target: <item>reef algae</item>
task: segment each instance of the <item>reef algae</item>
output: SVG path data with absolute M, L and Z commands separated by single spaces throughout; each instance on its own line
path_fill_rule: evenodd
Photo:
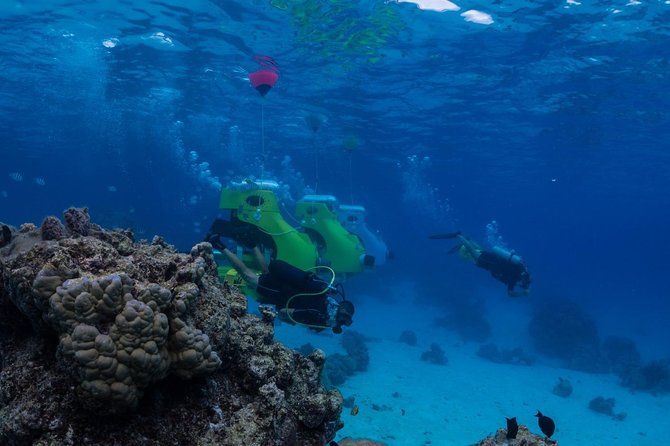
M 150 242 L 136 242 L 129 230 L 107 230 L 91 223 L 87 210 L 72 208 L 65 211 L 65 226 L 56 217 L 48 217 L 40 228 L 28 223 L 12 231 L 11 243 L 0 249 L 0 444 L 117 444 L 324 445 L 343 427 L 340 418 L 342 398 L 336 390 L 326 391 L 319 382 L 326 356 L 318 349 L 306 357 L 273 340 L 273 312 L 263 307 L 261 317 L 248 314 L 244 295 L 219 283 L 211 246 L 207 243 L 196 244 L 189 253 L 180 253 L 157 236 Z

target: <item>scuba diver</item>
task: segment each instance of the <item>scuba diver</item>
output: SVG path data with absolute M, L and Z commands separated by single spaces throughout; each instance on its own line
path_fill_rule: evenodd
M 429 236 L 430 239 L 458 239 L 459 243 L 448 252 L 451 254 L 457 251 L 465 258 L 472 261 L 479 267 L 489 271 L 494 278 L 507 285 L 507 292 L 509 296 L 516 297 L 528 295 L 531 281 L 531 276 L 521 257 L 514 253 L 499 246 L 493 247 L 490 251 L 482 249 L 479 245 L 458 232 L 443 234 L 437 234 Z
M 267 263 L 252 232 L 243 231 L 240 226 L 232 224 L 237 230 L 238 239 L 231 237 L 231 222 L 217 219 L 213 224 L 205 240 L 221 252 L 249 286 L 258 294 L 260 303 L 275 305 L 280 319 L 293 325 L 297 324 L 306 326 L 312 330 L 319 332 L 330 327 L 334 333 L 341 334 L 343 326 L 349 326 L 353 323 L 354 307 L 353 303 L 345 298 L 343 285 L 333 283 L 335 278 L 329 282 L 310 272 L 299 269 L 282 260 L 272 259 Z M 231 238 L 243 246 L 250 247 L 254 258 L 262 273 L 257 274 L 223 243 L 221 236 Z M 332 295 L 340 295 L 339 302 Z

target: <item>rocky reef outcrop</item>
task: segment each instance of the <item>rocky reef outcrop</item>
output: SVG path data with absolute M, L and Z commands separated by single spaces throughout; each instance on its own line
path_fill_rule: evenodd
M 341 385 L 351 376 L 359 372 L 365 372 L 368 368 L 370 360 L 368 348 L 366 344 L 366 339 L 364 335 L 353 330 L 349 330 L 342 335 L 341 344 L 346 354 L 335 353 L 330 355 L 326 362 L 324 372 L 325 372 L 324 381 L 329 385 Z
M 522 446 L 558 446 L 559 443 L 555 440 L 537 435 L 530 432 L 527 427 L 523 425 L 519 425 L 518 432 L 515 439 L 507 439 L 507 430 L 503 428 L 498 429 L 495 436 L 484 439 L 472 446 L 513 446 L 517 445 Z
M 594 317 L 585 310 L 577 301 L 568 299 L 545 300 L 534 305 L 532 318 L 529 322 L 528 329 L 536 351 L 544 355 L 558 359 L 564 367 L 591 373 L 607 373 L 609 369 L 609 364 L 602 350 L 600 337 Z
M 180 253 L 157 236 L 150 242 L 136 242 L 129 230 L 106 230 L 92 223 L 86 209 L 68 209 L 64 215 L 65 225 L 57 217 L 47 217 L 39 228 L 29 223 L 11 231 L 11 239 L 0 250 L 0 445 L 44 444 L 241 445 L 324 445 L 340 430 L 341 395 L 336 390 L 326 391 L 319 381 L 326 357 L 319 349 L 304 357 L 273 340 L 273 311 L 263 307 L 261 317 L 247 314 L 245 297 L 219 283 L 211 246 L 207 243 L 196 244 L 189 253 Z

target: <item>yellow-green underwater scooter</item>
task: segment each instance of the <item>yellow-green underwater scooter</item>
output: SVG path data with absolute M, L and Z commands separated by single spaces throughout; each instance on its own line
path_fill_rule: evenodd
M 338 273 L 354 273 L 363 271 L 366 266 L 372 266 L 374 261 L 373 257 L 366 255 L 365 249 L 359 237 L 345 229 L 339 221 L 337 213 L 339 206 L 336 198 L 331 195 L 305 195 L 296 205 L 296 217 L 317 248 L 319 255 L 328 261 L 331 268 Z
M 231 222 L 240 223 L 239 227 L 250 226 L 256 230 L 265 243 L 270 244 L 274 251 L 274 258 L 284 261 L 302 270 L 306 270 L 317 265 L 318 254 L 308 235 L 300 232 L 286 222 L 280 213 L 278 203 L 274 191 L 278 188 L 278 184 L 273 181 L 254 182 L 247 180 L 241 183 L 234 183 L 229 187 L 222 190 L 219 208 L 229 210 L 231 214 Z

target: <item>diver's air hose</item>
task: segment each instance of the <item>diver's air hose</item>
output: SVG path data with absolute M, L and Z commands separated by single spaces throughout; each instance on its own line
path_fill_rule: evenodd
M 328 326 L 312 324 L 303 323 L 295 320 L 291 315 L 289 310 L 290 304 L 293 299 L 300 296 L 319 296 L 327 293 L 329 289 L 331 289 L 336 277 L 335 271 L 330 267 L 321 265 L 310 268 L 306 271 L 324 269 L 328 270 L 332 275 L 330 281 L 325 288 L 321 291 L 313 293 L 299 293 L 292 296 L 288 299 L 285 306 L 286 314 L 289 320 L 295 324 L 305 326 L 311 328 L 325 329 L 330 327 Z

